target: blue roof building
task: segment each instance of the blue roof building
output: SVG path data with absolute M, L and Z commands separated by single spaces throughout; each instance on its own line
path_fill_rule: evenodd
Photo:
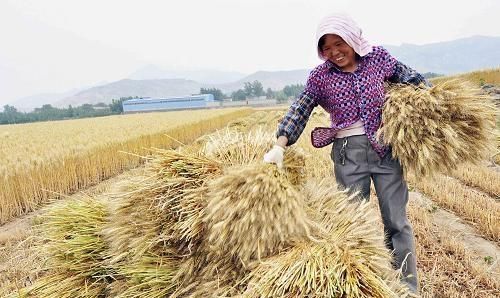
M 124 113 L 130 113 L 165 110 L 194 109 L 212 107 L 217 105 L 212 94 L 202 94 L 200 95 L 196 95 L 180 97 L 158 98 L 154 98 L 146 97 L 127 100 L 122 103 Z

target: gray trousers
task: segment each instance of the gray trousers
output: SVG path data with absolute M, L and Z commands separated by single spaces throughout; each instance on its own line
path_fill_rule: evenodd
M 378 199 L 386 236 L 386 246 L 394 252 L 393 266 L 398 269 L 402 267 L 403 280 L 413 292 L 417 292 L 418 288 L 415 247 L 412 227 L 407 217 L 406 210 L 409 195 L 407 185 L 403 177 L 402 169 L 398 160 L 393 159 L 390 153 L 382 158 L 374 151 L 365 134 L 364 135 L 335 139 L 332 151 L 332 159 L 334 163 L 334 170 L 337 183 L 344 187 L 360 190 L 362 198 L 369 200 L 371 180 L 373 181 Z

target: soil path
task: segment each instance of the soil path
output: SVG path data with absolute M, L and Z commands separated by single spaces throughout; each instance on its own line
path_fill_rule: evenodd
M 500 248 L 493 242 L 483 238 L 476 233 L 474 228 L 470 224 L 454 214 L 439 207 L 432 202 L 432 200 L 417 192 L 410 192 L 410 200 L 432 213 L 432 220 L 434 224 L 454 238 L 458 240 L 469 250 L 476 256 L 474 260 L 479 264 L 482 264 L 489 267 L 488 271 L 500 274 L 500 264 L 499 260 L 500 256 Z

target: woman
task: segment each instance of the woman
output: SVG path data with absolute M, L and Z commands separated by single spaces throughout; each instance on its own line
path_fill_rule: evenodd
M 316 67 L 309 75 L 305 89 L 292 105 L 278 127 L 276 144 L 264 157 L 264 161 L 282 166 L 285 148 L 295 143 L 301 134 L 313 109 L 319 105 L 329 113 L 332 125 L 330 129 L 317 129 L 313 131 L 312 142 L 315 147 L 325 146 L 333 142 L 332 155 L 337 183 L 343 187 L 360 189 L 362 198 L 369 199 L 371 179 L 373 181 L 379 201 L 386 236 L 386 246 L 394 252 L 394 267 L 402 269 L 403 280 L 413 292 L 418 292 L 418 285 L 413 231 L 406 214 L 406 207 L 408 200 L 408 189 L 403 177 L 400 163 L 392 157 L 390 148 L 377 139 L 376 133 L 381 124 L 381 114 L 385 96 L 384 82 L 409 83 L 416 85 L 429 85 L 422 76 L 393 57 L 382 47 L 372 46 L 362 37 L 361 30 L 351 18 L 345 15 L 334 14 L 324 18 L 318 26 L 316 44 L 319 57 L 325 62 Z

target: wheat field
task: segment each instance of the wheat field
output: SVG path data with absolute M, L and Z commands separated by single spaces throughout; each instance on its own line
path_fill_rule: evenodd
M 215 110 L 198 110 L 112 116 L 108 117 L 1 126 L 0 161 L 0 223 L 4 223 L 12 218 L 33 210 L 42 202 L 83 189 L 100 182 L 125 170 L 136 166 L 145 161 L 141 156 L 147 155 L 151 148 L 166 148 L 179 145 L 174 139 L 184 142 L 188 142 L 201 135 L 222 126 L 232 119 L 246 115 L 251 111 L 243 109 L 219 109 Z

